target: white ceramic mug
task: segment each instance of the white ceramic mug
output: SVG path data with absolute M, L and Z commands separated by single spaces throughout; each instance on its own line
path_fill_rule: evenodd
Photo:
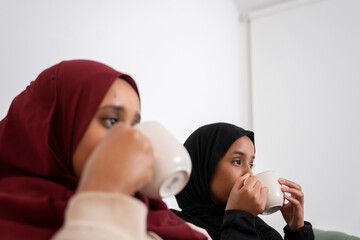
M 155 198 L 157 199 L 169 197 L 177 194 L 184 188 L 188 181 L 190 176 L 192 166 L 190 157 L 184 146 L 163 126 L 159 123 L 154 121 L 149 121 L 143 122 L 134 127 L 148 138 L 152 146 L 154 154 L 155 160 L 152 180 L 139 191 L 151 198 Z
M 281 209 L 282 205 L 283 207 L 284 199 L 283 194 L 284 194 L 281 190 L 281 186 L 279 182 L 278 183 L 279 178 L 277 173 L 274 171 L 266 171 L 255 175 L 256 179 L 260 181 L 261 182 L 263 187 L 267 187 L 269 191 L 268 193 L 266 206 L 264 211 L 262 214 L 266 215 L 271 214 Z

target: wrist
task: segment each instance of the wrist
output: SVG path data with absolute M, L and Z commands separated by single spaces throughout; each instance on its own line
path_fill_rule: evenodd
M 305 226 L 304 222 L 300 223 L 299 223 L 295 225 L 296 224 L 292 225 L 290 224 L 288 225 L 290 230 L 293 232 L 297 232 L 302 230 L 304 227 Z

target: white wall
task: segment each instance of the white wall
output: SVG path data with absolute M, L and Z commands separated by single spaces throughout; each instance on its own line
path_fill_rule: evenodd
M 0 120 L 5 116 L 12 99 L 21 91 L 44 69 L 62 60 L 81 58 L 94 59 L 108 64 L 121 71 L 128 73 L 133 76 L 139 85 L 142 101 L 142 120 L 159 120 L 182 142 L 198 127 L 203 124 L 218 121 L 226 121 L 249 127 L 246 81 L 242 84 L 243 72 L 240 68 L 243 64 L 241 25 L 238 20 L 238 13 L 231 0 L 184 0 L 180 1 L 170 0 L 108 0 L 104 1 L 92 0 L 31 0 L 0 0 Z M 178 207 L 174 199 L 167 199 L 171 207 Z
M 360 237 L 360 182 L 358 178 L 360 166 L 360 126 L 360 93 L 360 45 L 360 0 L 328 0 L 324 1 L 297 1 L 297 3 L 253 13 L 251 21 L 253 90 L 254 108 L 254 126 L 257 148 L 257 163 L 261 170 L 270 168 L 278 170 L 282 175 L 302 185 L 305 196 L 305 217 L 317 228 L 345 231 Z M 284 224 L 280 212 L 263 218 L 281 231 Z

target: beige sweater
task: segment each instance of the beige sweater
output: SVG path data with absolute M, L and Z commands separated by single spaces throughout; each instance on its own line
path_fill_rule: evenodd
M 83 192 L 75 194 L 70 200 L 65 215 L 65 221 L 63 226 L 55 235 L 51 240 L 68 240 L 72 239 L 80 240 L 84 239 L 89 240 L 104 240 L 102 239 L 131 240 L 162 239 L 156 234 L 146 230 L 147 207 L 141 201 L 129 196 L 116 193 L 98 192 Z M 211 239 L 205 230 L 192 224 L 188 223 L 190 227 L 202 233 Z

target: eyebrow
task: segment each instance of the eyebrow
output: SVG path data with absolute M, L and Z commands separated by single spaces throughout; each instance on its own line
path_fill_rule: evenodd
M 110 108 L 115 110 L 124 112 L 126 110 L 121 106 L 111 105 L 108 105 L 104 106 L 98 109 L 100 110 Z
M 108 108 L 121 112 L 125 112 L 125 111 L 124 107 L 115 105 L 105 105 L 107 106 L 100 107 L 99 110 L 106 109 L 110 109 Z M 139 122 L 141 119 L 141 115 L 138 113 L 136 113 L 135 117 Z
M 237 154 L 242 156 L 246 156 L 245 155 L 243 152 L 239 151 L 234 151 L 233 154 Z M 254 160 L 255 158 L 255 156 L 250 157 Z

